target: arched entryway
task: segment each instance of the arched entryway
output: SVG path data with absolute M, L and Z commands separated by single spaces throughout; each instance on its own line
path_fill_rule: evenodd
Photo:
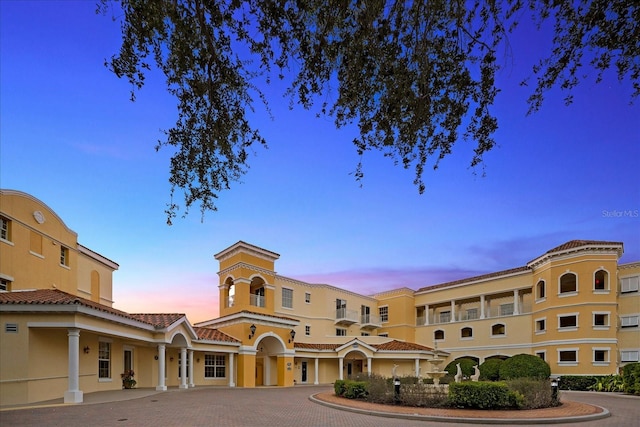
M 279 373 L 279 369 L 286 369 L 287 367 L 278 363 L 278 359 L 284 357 L 285 345 L 277 335 L 273 334 L 265 334 L 256 340 L 255 386 L 271 386 L 279 384 L 279 378 L 283 377 L 282 373 Z
M 348 379 L 355 379 L 362 376 L 362 375 L 366 375 L 368 371 L 367 366 L 367 362 L 368 358 L 364 353 L 359 350 L 353 350 L 348 353 L 344 356 L 343 365 L 343 378 Z

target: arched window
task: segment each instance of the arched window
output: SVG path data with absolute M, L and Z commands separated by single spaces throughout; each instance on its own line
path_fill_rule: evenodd
M 546 296 L 546 284 L 544 280 L 539 280 L 536 286 L 536 299 L 544 299 Z
M 609 288 L 608 285 L 608 273 L 603 270 L 599 270 L 595 272 L 594 277 L 594 290 L 606 290 Z
M 444 331 L 442 330 L 438 330 L 434 331 L 434 339 L 437 340 L 444 340 L 445 336 Z
M 227 295 L 228 295 L 226 307 L 233 307 L 234 305 L 235 293 L 235 288 L 233 280 L 229 277 L 226 281 L 227 289 Z
M 494 336 L 498 336 L 505 335 L 505 325 L 500 323 L 492 325 L 492 327 L 491 334 Z
M 577 276 L 573 273 L 566 273 L 560 277 L 560 293 L 562 294 L 569 293 L 573 293 L 577 292 Z
M 473 336 L 473 329 L 470 327 L 465 327 L 461 329 L 461 338 L 472 338 Z

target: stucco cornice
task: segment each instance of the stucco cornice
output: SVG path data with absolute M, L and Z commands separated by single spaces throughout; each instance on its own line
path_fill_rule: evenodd
M 262 259 L 273 262 L 281 256 L 276 253 L 242 241 L 239 241 L 231 246 L 214 255 L 215 260 L 222 262 L 239 253 L 244 252 Z

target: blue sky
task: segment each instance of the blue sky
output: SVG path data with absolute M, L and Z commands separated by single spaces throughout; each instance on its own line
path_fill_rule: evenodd
M 574 104 L 565 107 L 562 93 L 550 91 L 540 112 L 526 117 L 526 99 L 532 89 L 518 86 L 544 48 L 548 37 L 524 25 L 510 40 L 512 51 L 498 80 L 501 91 L 493 110 L 499 119 L 498 147 L 485 156 L 484 171 L 468 169 L 473 147 L 461 141 L 437 171 L 425 171 L 426 193 L 419 195 L 413 182 L 413 171 L 401 169 L 379 153 L 369 153 L 363 158 L 365 177 L 362 187 L 351 175 L 359 159 L 351 143 L 355 129 L 336 130 L 330 117 L 317 119 L 314 113 L 298 107 L 291 112 L 280 88 L 269 89 L 274 121 L 259 112 L 254 119 L 269 142 L 269 150 L 256 146 L 248 174 L 220 196 L 218 212 L 209 212 L 202 218 L 197 208 L 167 227 L 164 210 L 169 199 L 169 150 L 154 151 L 156 142 L 176 119 L 176 103 L 166 92 L 162 75 L 153 74 L 133 104 L 129 99 L 129 84 L 109 72 L 102 63 L 119 49 L 119 26 L 107 17 L 96 15 L 94 1 L 0 1 L 0 187 L 28 192 L 50 206 L 78 234 L 80 243 L 119 263 L 120 268 L 114 275 L 114 307 L 131 312 L 185 312 L 192 323 L 215 317 L 218 312 L 217 264 L 212 255 L 241 239 L 281 254 L 275 268 L 280 275 L 346 288 L 368 294 L 404 286 L 414 288 L 520 266 L 557 245 L 573 239 L 618 240 L 626 244 L 622 262 L 640 261 L 640 176 L 640 99 L 630 106 L 631 85 L 610 73 L 597 85 L 591 72 L 574 93 Z

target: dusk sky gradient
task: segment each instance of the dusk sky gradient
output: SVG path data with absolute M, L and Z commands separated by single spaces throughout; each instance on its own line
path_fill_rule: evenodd
M 640 98 L 631 104 L 632 84 L 608 73 L 599 85 L 591 69 L 574 93 L 574 104 L 565 107 L 562 91 L 549 91 L 541 111 L 526 117 L 526 100 L 534 88 L 519 85 L 548 46 L 549 36 L 524 23 L 510 39 L 510 53 L 497 79 L 501 91 L 492 110 L 499 119 L 498 147 L 486 155 L 483 168 L 469 169 L 474 146 L 461 140 L 437 171 L 425 170 L 426 192 L 421 196 L 413 184 L 414 170 L 404 170 L 377 152 L 368 152 L 363 159 L 365 177 L 360 186 L 352 174 L 359 160 L 352 142 L 356 127 L 336 130 L 331 118 L 320 118 L 298 106 L 290 112 L 283 85 L 267 89 L 274 117 L 271 121 L 259 103 L 253 118 L 268 142 L 269 150 L 257 146 L 249 159 L 250 171 L 219 198 L 217 212 L 208 212 L 202 217 L 197 207 L 167 227 L 165 209 L 169 199 L 169 149 L 154 150 L 156 143 L 177 119 L 176 101 L 166 92 L 163 75 L 153 73 L 132 104 L 129 84 L 109 72 L 103 63 L 120 49 L 119 24 L 108 17 L 95 14 L 95 1 L 0 1 L 0 187 L 27 192 L 50 206 L 78 236 L 79 242 L 121 265 L 114 275 L 114 307 L 129 312 L 185 312 L 192 323 L 218 316 L 218 263 L 212 256 L 240 239 L 280 254 L 275 270 L 281 275 L 314 283 L 326 283 L 367 295 L 400 287 L 418 288 L 451 280 L 521 266 L 550 249 L 571 239 L 620 241 L 624 243 L 622 262 L 640 261 Z

